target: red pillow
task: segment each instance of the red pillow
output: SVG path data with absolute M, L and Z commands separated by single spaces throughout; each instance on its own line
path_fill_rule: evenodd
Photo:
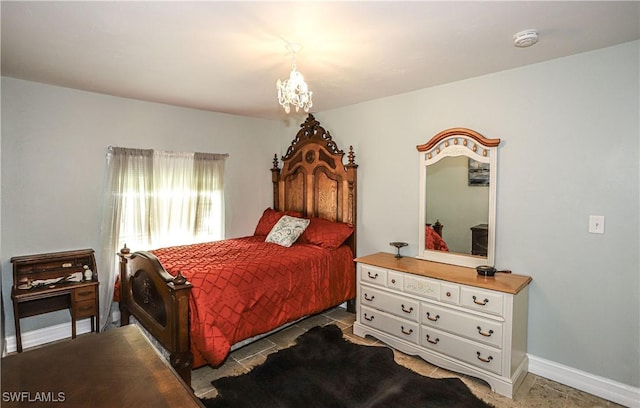
M 271 208 L 267 208 L 263 213 L 255 229 L 254 236 L 267 236 L 271 230 L 280 219 L 283 215 L 287 215 L 300 218 L 302 214 L 298 212 L 290 211 L 281 212 L 281 211 L 274 210 Z
M 347 238 L 353 233 L 353 225 L 340 222 L 334 222 L 321 218 L 310 218 L 310 222 L 298 242 L 316 245 L 326 248 L 337 248 L 342 245 Z

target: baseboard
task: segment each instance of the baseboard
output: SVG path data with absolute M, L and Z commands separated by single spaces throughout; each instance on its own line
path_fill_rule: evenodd
M 51 326 L 22 333 L 22 344 L 23 350 L 37 346 L 71 337 L 71 322 Z M 78 320 L 76 324 L 76 331 L 77 335 L 83 334 L 91 332 L 91 319 Z M 16 335 L 5 338 L 6 353 L 17 352 L 17 346 Z
M 610 401 L 632 408 L 640 408 L 640 388 L 634 387 L 582 371 L 531 355 L 528 355 L 529 359 L 529 372 L 569 386 Z

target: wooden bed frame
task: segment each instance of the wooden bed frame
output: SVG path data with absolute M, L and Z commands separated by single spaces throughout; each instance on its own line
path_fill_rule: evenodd
M 437 220 L 433 225 L 431 224 L 426 224 L 427 227 L 431 227 L 442 239 L 442 231 L 444 226 Z
M 349 150 L 347 165 L 343 164 L 344 152 L 337 147 L 331 136 L 310 113 L 282 159 L 283 167 L 279 169 L 277 153 L 273 160 L 272 176 L 274 209 L 297 211 L 308 217 L 321 217 L 329 220 L 353 224 L 354 232 L 346 242 L 356 257 L 356 215 L 357 211 L 356 186 L 357 167 L 352 146 Z M 170 363 L 186 383 L 190 384 L 193 357 L 190 349 L 189 298 L 192 285 L 180 273 L 175 277 L 168 273 L 152 253 L 144 251 L 132 253 L 125 247 L 120 253 L 120 297 L 121 325 L 128 325 L 131 314 L 168 351 Z M 353 300 L 348 303 L 353 310 Z

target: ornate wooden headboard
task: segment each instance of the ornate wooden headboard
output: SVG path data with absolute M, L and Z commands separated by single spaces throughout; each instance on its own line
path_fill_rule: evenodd
M 355 256 L 356 250 L 357 176 L 357 166 L 352 146 L 349 149 L 347 165 L 343 164 L 344 152 L 337 147 L 329 132 L 324 129 L 312 114 L 308 115 L 282 159 L 283 165 L 281 170 L 278 166 L 278 157 L 274 156 L 272 172 L 274 209 L 282 211 L 288 210 L 301 212 L 305 217 L 321 217 L 329 220 L 353 224 L 354 232 L 347 242 Z

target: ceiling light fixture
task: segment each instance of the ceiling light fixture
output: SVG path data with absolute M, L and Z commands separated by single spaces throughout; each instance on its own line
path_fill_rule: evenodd
M 520 31 L 514 35 L 514 46 L 521 48 L 529 47 L 537 43 L 539 38 L 537 30 L 533 29 L 527 29 L 529 30 Z
M 277 81 L 278 101 L 283 107 L 286 113 L 290 113 L 290 104 L 295 107 L 297 113 L 301 107 L 307 113 L 312 106 L 312 92 L 308 90 L 308 87 L 301 73 L 296 70 L 296 54 L 300 51 L 301 47 L 299 44 L 291 43 L 286 46 L 292 56 L 292 70 L 288 79 L 281 81 L 279 78 Z

